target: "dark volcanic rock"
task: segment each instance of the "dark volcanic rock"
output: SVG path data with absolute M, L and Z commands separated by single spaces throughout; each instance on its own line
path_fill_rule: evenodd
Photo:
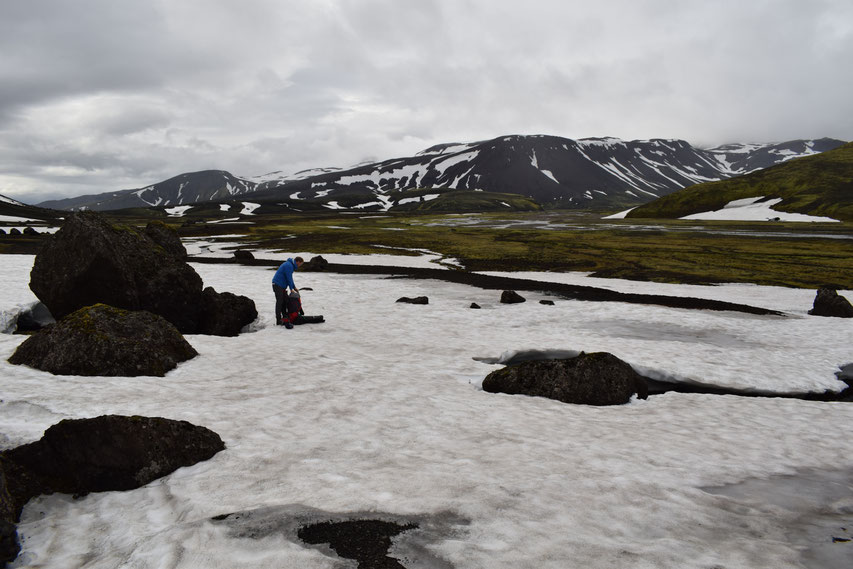
M 29 332 L 39 330 L 50 324 L 54 324 L 55 320 L 45 305 L 41 302 L 38 302 L 29 308 L 21 312 L 18 316 L 16 324 L 15 332 Z
M 52 325 L 42 329 L 23 342 L 9 359 L 10 363 L 27 365 L 34 368 L 60 375 L 114 376 L 164 375 L 180 362 L 193 358 L 197 353 L 172 324 L 161 317 L 145 311 L 127 311 L 100 304 L 78 310 Z
M 481 306 L 476 303 L 472 303 L 470 306 L 471 309 L 481 309 Z
M 357 560 L 359 568 L 384 569 L 406 569 L 399 561 L 387 555 L 392 544 L 391 538 L 403 532 L 418 528 L 416 524 L 401 525 L 396 523 L 379 520 L 353 520 L 338 522 L 324 522 L 303 527 L 298 530 L 298 538 L 309 544 L 328 544 L 340 557 Z
M 507 304 L 522 303 L 527 300 L 516 292 L 511 290 L 503 290 L 500 301 L 502 303 Z
M 17 228 L 12 228 L 11 230 L 10 228 L 9 235 L 12 236 L 19 236 L 22 234 L 20 230 Z
M 817 292 L 814 302 L 813 307 L 808 313 L 812 315 L 849 318 L 853 316 L 853 305 L 844 297 L 837 294 L 836 290 L 826 287 L 821 287 Z
M 255 258 L 252 252 L 248 250 L 239 249 L 233 252 L 234 258 L 241 261 L 246 260 L 254 260 Z
M 147 224 L 144 232 L 152 241 L 177 258 L 184 261 L 187 257 L 187 252 L 176 230 L 170 226 L 160 221 L 152 221 Z
M 58 492 L 78 495 L 102 491 L 135 489 L 178 469 L 210 458 L 225 447 L 220 437 L 208 429 L 187 422 L 154 417 L 131 417 L 110 415 L 90 419 L 64 420 L 48 429 L 39 441 L 0 452 L 0 563 L 13 560 L 18 552 L 14 522 L 18 521 L 23 506 L 33 497 Z
M 305 262 L 300 266 L 299 271 L 304 272 L 320 272 L 324 271 L 328 268 L 329 262 L 321 256 L 314 256 L 309 261 Z
M 420 296 L 412 298 L 408 297 L 403 297 L 399 298 L 396 302 L 401 303 L 417 304 L 421 305 L 425 305 L 429 303 L 428 297 L 424 296 Z
M 88 419 L 63 420 L 47 429 L 40 440 L 0 453 L 7 478 L 7 483 L 16 518 L 25 503 L 32 497 L 56 492 L 74 494 L 138 488 L 183 466 L 189 466 L 210 458 L 225 447 L 220 437 L 208 429 L 183 421 L 154 417 L 107 415 Z
M 555 305 L 554 301 L 550 300 L 541 300 L 538 302 L 542 305 L 554 306 Z
M 206 287 L 203 292 L 204 309 L 201 323 L 205 333 L 223 336 L 236 336 L 245 325 L 254 321 L 258 315 L 254 301 L 244 296 L 239 296 L 228 292 L 218 293 L 211 287 Z
M 491 372 L 482 383 L 484 391 L 495 393 L 520 394 L 546 397 L 568 403 L 596 405 L 614 405 L 627 403 L 636 392 L 643 399 L 647 393 L 645 381 L 629 364 L 606 352 L 583 354 L 573 358 L 563 359 L 528 361 Z
M 38 231 L 37 231 L 32 227 L 28 227 L 24 228 L 23 233 L 24 235 L 33 236 L 39 235 Z
M 59 231 L 48 239 L 35 261 L 31 274 L 30 288 L 57 319 L 82 307 L 100 303 L 130 310 L 146 310 L 164 317 L 184 333 L 212 333 L 204 327 L 203 320 L 209 321 L 202 291 L 202 281 L 194 269 L 183 260 L 174 240 L 176 236 L 168 227 L 149 224 L 149 230 L 157 240 L 132 228 L 110 225 L 101 215 L 91 212 L 73 213 Z M 250 320 L 229 331 L 228 335 L 236 335 Z
M 15 523 L 17 520 L 17 512 L 16 507 L 7 489 L 7 487 L 4 464 L 0 457 L 0 567 L 5 567 L 6 563 L 15 559 L 18 554 L 20 547 L 18 543 Z

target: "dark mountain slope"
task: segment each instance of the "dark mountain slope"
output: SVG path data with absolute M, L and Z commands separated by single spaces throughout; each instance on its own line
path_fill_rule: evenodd
M 726 178 L 745 173 L 762 165 L 779 163 L 796 156 L 813 154 L 844 143 L 830 139 L 793 141 L 774 145 L 730 145 L 714 149 L 699 149 L 682 140 L 625 141 L 613 138 L 594 138 L 575 140 L 546 135 L 526 136 L 512 135 L 474 143 L 437 145 L 415 155 L 341 169 L 330 168 L 310 170 L 285 177 L 275 173 L 250 179 L 240 179 L 220 170 L 185 174 L 145 188 L 50 202 L 41 205 L 64 209 L 114 209 L 127 207 L 188 205 L 202 202 L 243 199 L 256 202 L 309 201 L 333 208 L 357 208 L 367 210 L 386 210 L 394 205 L 400 192 L 421 188 L 434 188 L 524 195 L 548 207 L 581 208 L 625 208 L 641 204 L 694 184 Z

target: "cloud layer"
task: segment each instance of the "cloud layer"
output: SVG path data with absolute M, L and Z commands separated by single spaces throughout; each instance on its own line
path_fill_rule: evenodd
M 440 142 L 481 140 L 505 134 L 551 134 L 573 138 L 608 135 L 628 139 L 663 137 L 685 139 L 698 146 L 737 141 L 771 141 L 827 136 L 853 140 L 853 76 L 847 70 L 853 47 L 853 4 L 845 0 L 775 0 L 698 2 L 534 0 L 523 4 L 501 0 L 243 0 L 239 3 L 152 0 L 148 2 L 34 0 L 0 5 L 0 193 L 28 201 L 139 187 L 188 171 L 219 167 L 243 176 L 324 166 L 346 166 L 368 159 L 408 155 Z

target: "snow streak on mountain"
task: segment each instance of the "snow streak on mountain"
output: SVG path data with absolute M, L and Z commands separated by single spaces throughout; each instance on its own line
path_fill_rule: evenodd
M 308 200 L 322 203 L 328 208 L 358 208 L 385 211 L 396 204 L 406 190 L 429 188 L 523 194 L 547 206 L 571 208 L 636 206 L 693 184 L 741 175 L 795 158 L 823 152 L 840 146 L 844 141 L 829 139 L 791 141 L 779 144 L 732 144 L 710 149 L 699 149 L 682 140 L 655 139 L 643 141 L 625 141 L 614 138 L 591 138 L 576 140 L 544 135 L 528 136 L 512 135 L 481 142 L 442 144 L 427 149 L 414 156 L 361 165 L 346 169 L 322 168 L 286 175 L 276 172 L 248 179 L 238 178 L 224 171 L 209 171 L 185 174 L 145 188 L 44 203 L 39 205 L 63 209 L 110 209 L 145 206 L 172 206 L 233 199 L 243 199 L 261 202 Z

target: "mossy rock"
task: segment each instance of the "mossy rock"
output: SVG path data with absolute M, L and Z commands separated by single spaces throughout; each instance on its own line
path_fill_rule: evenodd
M 110 376 L 163 376 L 180 362 L 190 359 L 198 354 L 174 326 L 160 316 L 144 311 L 129 311 L 101 304 L 96 304 L 73 312 L 56 323 L 41 330 L 22 343 L 8 361 L 13 364 L 28 366 L 59 375 Z
M 644 399 L 648 392 L 646 381 L 627 363 L 607 352 L 583 353 L 574 358 L 527 361 L 491 372 L 483 381 L 483 391 L 495 393 L 519 394 L 545 397 L 567 403 L 594 405 L 617 405 L 627 403 L 635 393 Z

